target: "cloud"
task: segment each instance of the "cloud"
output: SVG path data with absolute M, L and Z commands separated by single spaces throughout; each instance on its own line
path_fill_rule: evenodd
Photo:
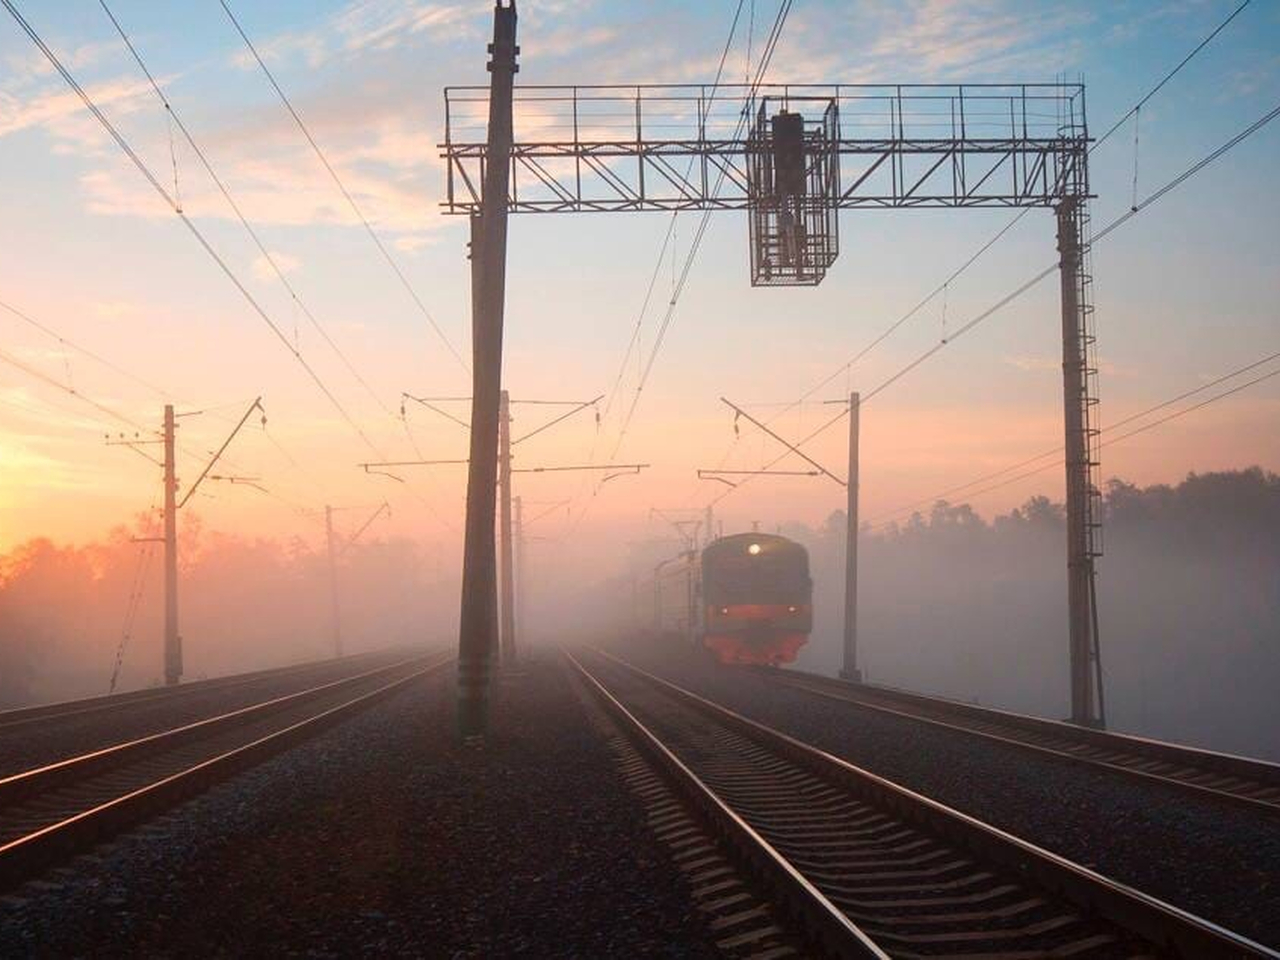
M 445 38 L 453 40 L 481 36 L 480 26 L 490 14 L 488 8 L 481 4 L 426 2 L 419 0 L 359 0 L 346 6 L 309 30 L 284 32 L 255 43 L 255 47 L 268 65 L 300 59 L 313 70 L 341 54 L 353 54 L 368 50 L 389 51 L 416 40 Z M 257 70 L 255 59 L 246 48 L 232 54 L 231 63 L 240 69 Z
M 18 95 L 8 91 L 0 91 L 0 137 L 33 127 L 50 126 L 69 118 L 80 119 L 86 109 L 78 95 L 68 89 L 48 91 L 34 96 Z M 115 116 L 136 111 L 142 107 L 146 98 L 155 96 L 146 79 L 137 80 L 123 77 L 89 85 L 85 88 L 88 95 L 100 108 L 112 107 Z
M 277 251 L 270 251 L 271 261 L 266 256 L 258 256 L 252 263 L 252 271 L 259 280 L 275 280 L 277 267 L 281 274 L 287 275 L 297 270 L 301 265 L 301 261 L 296 257 Z M 271 260 L 275 265 L 274 269 Z

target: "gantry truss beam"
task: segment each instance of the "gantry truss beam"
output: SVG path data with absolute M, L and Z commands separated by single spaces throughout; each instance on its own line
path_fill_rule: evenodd
M 838 117 L 837 135 L 828 148 L 835 156 L 837 184 L 834 200 L 838 208 L 1052 207 L 1087 186 L 1084 162 L 1089 144 L 1082 84 L 997 85 L 763 85 L 753 91 L 745 85 L 517 86 L 507 208 L 514 213 L 540 213 L 749 209 L 753 204 L 748 172 L 751 121 L 761 106 L 817 116 L 833 103 Z M 487 151 L 484 122 L 489 108 L 487 87 L 452 87 L 445 90 L 446 130 L 441 154 L 447 165 L 446 213 L 471 213 L 481 208 Z

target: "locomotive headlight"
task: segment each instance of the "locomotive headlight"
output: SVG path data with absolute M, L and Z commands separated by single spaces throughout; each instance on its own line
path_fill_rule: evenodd
M 747 550 L 750 555 L 754 556 L 760 554 L 761 550 L 761 545 L 757 543 L 753 543 L 748 546 Z
M 793 605 L 788 607 L 788 612 L 791 613 L 796 613 L 797 611 L 797 607 Z

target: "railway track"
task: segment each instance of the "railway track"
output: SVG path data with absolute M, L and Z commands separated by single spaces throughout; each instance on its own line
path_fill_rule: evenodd
M 770 891 L 776 908 L 804 930 L 815 950 L 829 955 L 871 957 L 983 957 L 989 960 L 1037 957 L 1280 957 L 1270 949 L 1111 880 L 744 717 L 602 652 L 589 667 L 569 656 L 603 706 L 669 782 L 702 816 L 747 872 Z
M 367 663 L 371 664 L 388 658 L 387 653 L 370 653 L 320 661 L 314 661 L 246 673 L 189 682 L 173 686 L 164 686 L 4 710 L 0 710 L 0 737 L 34 724 L 46 725 L 68 720 L 94 717 L 154 705 L 174 703 L 192 697 L 306 674 L 339 671 Z
M 218 715 L 46 765 L 0 779 L 0 890 L 11 888 L 59 862 L 323 730 L 358 711 L 371 706 L 415 680 L 449 666 L 452 656 L 404 659 Z
M 950 700 L 790 670 L 759 671 L 777 683 L 850 706 L 887 714 L 988 739 L 1021 749 L 1155 783 L 1252 810 L 1265 816 L 1280 817 L 1280 764 L 1129 735 L 1084 728 L 1069 724 Z

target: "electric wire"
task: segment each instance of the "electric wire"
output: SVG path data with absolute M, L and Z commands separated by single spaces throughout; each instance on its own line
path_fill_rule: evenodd
M 276 258 L 266 246 L 201 147 L 176 111 L 142 58 L 139 52 L 105 0 L 99 0 L 99 4 L 148 81 L 171 121 L 178 129 L 266 262 L 291 299 L 354 378 L 388 416 L 395 416 L 356 368 L 302 299 L 279 265 Z M 361 428 L 348 418 L 352 426 L 368 445 L 373 446 Z M 292 345 L 286 344 L 296 356 L 301 357 L 296 339 Z M 173 204 L 175 211 L 181 213 L 181 206 L 175 193 Z
M 867 355 L 954 283 L 1034 208 L 1028 207 L 1020 211 L 961 265 L 919 301 L 843 364 L 770 419 L 772 423 L 848 372 Z M 1100 137 L 1088 146 L 1087 154 L 1091 154 L 1131 117 L 1137 115 L 1141 108 L 1180 72 L 1249 5 L 1250 0 L 1244 0 L 1189 52 L 1186 56 L 1151 88 Z M 728 456 L 727 451 L 721 465 Z
M 226 261 L 188 215 L 184 212 L 119 130 L 112 123 L 17 8 L 12 0 L 0 0 L 22 30 L 41 52 L 153 189 L 175 213 L 239 293 L 306 373 L 347 423 L 369 447 L 377 449 L 320 376 L 269 315 Z
M 248 36 L 243 27 L 225 0 L 218 0 L 225 13 L 303 135 L 390 268 L 445 347 L 466 372 L 470 374 L 470 367 L 453 345 L 424 303 L 363 212 L 288 97 Z
M 1099 446 L 1106 447 L 1119 443 L 1180 418 L 1280 375 L 1280 368 L 1276 368 L 1188 407 L 1178 410 L 1119 435 L 1103 439 Z M 1055 460 L 992 484 L 963 494 L 967 498 L 972 498 L 1010 485 L 1064 464 L 1066 459 L 1060 456 Z M 1179 398 L 1173 398 L 1132 417 L 1123 422 L 1131 422 L 1154 411 L 1178 402 Z M 926 502 L 920 501 L 879 516 L 884 517 L 897 517 L 922 505 Z M 1267 361 L 1263 360 L 1219 378 L 1214 383 L 1220 383 Z M 881 519 L 868 525 L 870 529 L 886 528 L 894 523 L 894 519 Z M 997 476 L 1044 458 L 1043 456 L 1030 459 L 991 476 Z M 1204 390 L 1207 386 L 1180 395 L 1184 398 Z M 930 498 L 929 503 L 937 503 L 940 498 Z
M 164 485 L 161 480 L 161 486 L 153 496 L 147 512 L 148 527 L 144 532 L 146 542 L 136 559 L 129 593 L 127 597 L 125 615 L 120 640 L 118 644 L 109 685 L 108 693 L 114 693 L 117 686 L 127 646 L 131 639 L 142 600 L 145 593 L 147 578 L 155 550 L 155 529 L 156 501 Z
M 1135 217 L 1268 124 L 1280 115 L 1280 104 L 1170 180 L 1139 203 L 1116 218 L 1094 235 L 1091 243 L 1095 244 Z M 930 358 L 1030 290 L 1059 268 L 1055 262 L 1026 281 L 1013 291 L 971 319 L 947 338 L 936 343 L 887 378 L 860 399 L 864 404 L 917 368 Z M 847 407 L 795 445 L 802 446 L 849 415 Z M 716 504 L 748 482 L 749 477 L 735 488 L 728 489 L 711 500 Z M 788 451 L 766 464 L 765 470 L 791 454 Z
M 90 359 L 117 374 L 163 397 L 169 398 L 170 394 L 154 384 L 124 369 L 97 353 L 73 342 L 51 328 L 35 319 L 25 312 L 0 299 L 0 307 L 32 327 L 53 339 L 65 349 L 70 349 Z
M 1044 465 L 1043 469 L 1062 464 L 1060 445 L 1055 445 L 1040 453 L 962 484 L 950 487 L 930 497 L 920 499 L 869 518 L 873 524 L 882 523 L 885 518 L 893 517 L 956 495 L 971 496 L 970 489 L 1000 478 L 1051 457 L 1058 457 L 1055 462 Z M 1195 396 L 1276 360 L 1280 360 L 1280 350 L 1269 355 L 1219 376 L 1205 383 L 1121 419 L 1103 428 L 1100 432 L 1105 434 L 1146 418 L 1152 414 Z
M 111 419 L 124 424 L 142 433 L 149 430 L 136 420 L 109 407 L 69 385 L 13 356 L 0 348 L 0 360 L 11 365 L 46 384 L 69 395 L 77 400 L 90 406 Z
M 618 436 L 609 459 L 616 460 L 628 433 L 640 400 L 675 315 L 678 303 L 687 283 L 710 221 L 711 209 L 703 211 L 656 334 L 647 358 L 643 364 L 637 386 L 620 428 Z M 751 105 L 768 69 L 794 0 L 782 0 L 759 61 L 754 79 L 744 99 L 732 139 L 739 139 L 749 119 Z M 712 190 L 712 197 L 718 193 L 727 175 L 726 170 L 721 166 Z M 742 9 L 740 2 L 735 15 L 735 25 Z M 579 513 L 577 523 L 580 523 L 586 511 L 586 507 Z M 720 76 L 719 70 L 715 82 L 718 87 Z M 661 268 L 661 256 L 655 274 Z M 719 69 L 723 70 L 724 60 L 723 56 Z

